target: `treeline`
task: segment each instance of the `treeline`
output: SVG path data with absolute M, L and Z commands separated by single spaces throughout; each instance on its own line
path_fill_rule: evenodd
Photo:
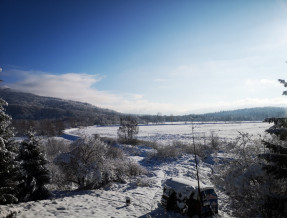
M 139 116 L 141 122 L 158 124 L 168 122 L 190 122 L 197 121 L 201 122 L 210 121 L 263 121 L 267 117 L 282 117 L 286 116 L 287 108 L 279 107 L 256 107 L 258 108 L 253 108 L 241 109 L 229 111 L 224 111 L 212 113 L 200 114 L 193 114 L 180 116 L 168 115 L 170 116 L 157 114 L 158 115 L 147 115 Z
M 8 102 L 8 107 L 6 107 L 6 113 L 13 118 L 13 125 L 15 128 L 18 135 L 23 135 L 24 132 L 31 127 L 33 127 L 42 135 L 52 136 L 61 134 L 62 130 L 75 127 L 97 125 L 111 125 L 120 124 L 120 120 L 126 117 L 128 115 L 111 110 L 101 108 L 85 103 L 55 98 L 38 96 L 33 94 L 20 92 L 10 89 L 0 88 L 0 98 L 1 98 Z M 189 122 L 220 121 L 262 121 L 268 117 L 284 117 L 287 111 L 286 108 L 272 107 L 262 107 L 260 108 L 253 108 L 202 114 L 192 114 L 180 116 L 170 115 L 163 115 L 159 113 L 155 115 L 133 115 L 139 124 L 160 124 L 168 122 Z
M 53 119 L 43 119 L 39 120 L 25 119 L 16 119 L 12 121 L 12 124 L 15 129 L 16 135 L 23 135 L 28 128 L 32 127 L 37 130 L 38 134 L 49 136 L 53 136 L 60 135 L 64 129 L 73 128 L 84 126 L 101 125 L 109 125 L 118 124 L 120 119 L 118 115 L 111 116 L 105 115 L 98 115 L 90 116 L 92 115 L 69 117 L 65 118 Z

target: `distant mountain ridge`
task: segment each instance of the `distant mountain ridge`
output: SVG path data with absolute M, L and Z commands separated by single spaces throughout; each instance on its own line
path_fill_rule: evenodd
M 262 121 L 266 118 L 273 117 L 285 117 L 287 113 L 287 108 L 281 107 L 253 107 L 255 108 L 236 109 L 238 110 L 223 111 L 212 113 L 208 113 L 201 115 L 195 116 L 195 119 L 207 120 L 208 121 L 212 120 L 225 121 Z
M 197 122 L 224 121 L 262 121 L 266 118 L 275 117 L 286 117 L 287 113 L 287 108 L 279 107 L 257 107 L 253 108 L 249 108 L 233 110 L 202 114 L 193 114 L 178 116 L 169 115 L 171 116 L 146 115 L 138 116 L 146 122 L 156 123 L 173 122 L 189 122 L 193 121 Z

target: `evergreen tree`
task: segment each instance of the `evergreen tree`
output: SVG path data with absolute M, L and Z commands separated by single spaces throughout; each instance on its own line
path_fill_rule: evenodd
M 20 196 L 21 201 L 36 200 L 40 200 L 50 198 L 51 194 L 44 185 L 49 184 L 51 179 L 48 170 L 45 166 L 48 162 L 45 158 L 43 154 L 40 150 L 39 141 L 35 136 L 34 131 L 30 130 L 27 134 L 28 138 L 22 142 L 19 151 L 19 157 L 20 162 L 25 174 L 24 178 L 24 182 L 21 187 Z
M 18 186 L 17 178 L 17 174 L 18 170 L 17 166 L 15 162 L 15 154 L 6 149 L 5 142 L 2 137 L 0 139 L 0 190 L 0 204 L 3 204 L 14 203 L 18 202 L 17 195 L 17 184 Z
M 267 213 L 266 215 L 269 217 L 287 217 L 287 145 L 287 118 L 268 118 L 264 122 L 274 123 L 274 125 L 265 131 L 270 134 L 276 136 L 278 140 L 274 142 L 267 141 L 263 141 L 264 145 L 269 149 L 269 152 L 262 155 L 262 157 L 268 162 L 263 167 L 269 175 L 273 176 L 273 184 L 279 184 L 280 186 L 272 189 L 267 197 L 265 204 L 265 210 Z M 279 82 L 283 83 L 285 87 L 287 87 L 287 83 L 283 80 L 279 80 Z M 283 91 L 283 95 L 287 95 L 287 91 Z
M 8 103 L 2 99 L 0 97 L 0 136 L 5 142 L 6 143 L 14 136 L 13 129 L 10 127 L 12 118 L 8 115 L 5 112 L 4 106 L 8 106 Z
M 17 193 L 17 187 L 19 183 L 20 177 L 20 169 L 18 163 L 15 159 L 16 155 L 17 154 L 13 152 L 17 150 L 15 144 L 11 139 L 13 136 L 13 131 L 10 126 L 11 122 L 11 118 L 5 112 L 4 106 L 7 106 L 7 102 L 0 98 L 0 204 L 14 203 L 18 202 Z

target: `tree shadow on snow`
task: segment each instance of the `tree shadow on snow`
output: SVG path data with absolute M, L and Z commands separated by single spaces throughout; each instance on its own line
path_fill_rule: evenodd
M 165 158 L 151 157 L 147 157 L 143 159 L 144 160 L 139 161 L 139 164 L 147 168 L 154 167 L 158 167 L 169 164 L 173 162 L 179 161 L 180 157 L 171 157 Z
M 94 195 L 95 193 L 91 190 L 73 190 L 69 191 L 53 191 L 52 194 L 53 192 L 53 196 L 52 198 L 54 199 L 66 197 L 70 197 L 74 196 L 85 195 L 89 194 L 90 195 Z
M 139 217 L 140 218 L 169 218 L 169 217 L 172 218 L 183 218 L 185 217 L 180 214 L 173 211 L 166 211 L 162 206 L 158 205 L 159 206 L 152 211 Z

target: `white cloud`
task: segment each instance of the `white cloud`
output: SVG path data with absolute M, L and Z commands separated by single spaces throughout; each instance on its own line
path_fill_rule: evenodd
M 183 65 L 179 66 L 173 70 L 170 74 L 171 76 L 180 77 L 191 78 L 189 79 L 195 78 L 199 76 L 207 76 L 212 78 L 216 78 L 220 77 L 224 78 L 233 77 L 245 77 L 245 78 L 249 75 L 262 75 L 262 73 L 266 74 L 267 72 L 270 73 L 270 65 L 272 65 L 271 61 L 267 57 L 263 57 L 252 56 L 248 57 L 230 59 L 214 60 L 192 63 L 188 65 Z M 277 67 L 273 67 L 272 70 Z
M 274 79 L 275 80 L 267 79 L 247 79 L 245 82 L 246 85 L 251 87 L 255 87 L 259 86 L 265 88 L 268 86 L 277 87 L 281 86 L 277 79 L 276 80 Z
M 186 97 L 181 103 L 172 101 L 174 100 L 169 98 L 167 102 L 161 101 L 161 103 L 148 100 L 142 93 L 113 93 L 106 90 L 105 91 L 101 91 L 95 88 L 102 78 L 100 75 L 96 75 L 69 73 L 58 75 L 43 72 L 15 71 L 8 73 L 18 74 L 21 78 L 21 80 L 12 84 L 8 84 L 11 88 L 44 96 L 48 96 L 85 102 L 104 108 L 107 108 L 126 113 L 145 114 L 156 114 L 160 112 L 163 114 L 175 114 L 200 113 L 249 107 L 270 106 L 286 106 L 287 101 L 286 97 L 277 97 L 283 91 L 281 90 L 276 93 L 276 98 L 268 96 L 265 98 L 247 98 L 243 96 L 234 96 L 233 100 L 227 99 L 220 101 L 217 99 L 224 99 L 223 97 L 219 96 L 215 93 L 216 98 L 207 101 L 205 97 L 199 97 L 196 101 L 190 96 Z M 258 80 L 254 79 L 245 80 L 245 85 L 250 87 L 261 88 L 260 90 L 267 89 L 266 86 L 281 87 L 277 80 L 272 80 L 263 78 Z
M 22 71 L 20 73 L 23 78 L 22 80 L 16 83 L 8 85 L 12 88 L 23 91 L 33 93 L 38 95 L 55 97 L 74 100 L 93 103 L 93 104 L 104 105 L 115 100 L 117 97 L 113 95 L 106 92 L 99 91 L 92 88 L 93 85 L 100 81 L 100 77 L 97 75 L 80 74 L 70 73 L 59 75 L 48 74 L 41 72 L 37 74 L 34 72 Z
M 245 88 L 248 92 L 257 94 L 257 96 L 266 96 L 272 94 L 272 95 L 274 94 L 278 96 L 282 92 L 283 88 L 282 83 L 281 85 L 278 81 L 278 79 L 247 79 L 245 82 L 246 87 Z
M 270 85 L 275 86 L 280 86 L 279 82 L 277 81 L 279 80 L 273 80 L 265 79 L 261 79 L 260 82 L 262 84 Z
M 9 87 L 22 91 L 44 96 L 54 97 L 91 103 L 93 105 L 105 108 L 113 109 L 120 112 L 133 113 L 156 113 L 160 111 L 168 113 L 168 111 L 175 107 L 170 104 L 163 104 L 151 102 L 145 99 L 143 95 L 134 93 L 130 94 L 114 94 L 107 91 L 100 91 L 92 87 L 102 79 L 99 75 L 80 74 L 70 73 L 59 75 L 48 74 L 41 72 L 17 71 L 13 71 L 14 75 L 17 74 L 22 77 L 21 81 L 9 85 Z

